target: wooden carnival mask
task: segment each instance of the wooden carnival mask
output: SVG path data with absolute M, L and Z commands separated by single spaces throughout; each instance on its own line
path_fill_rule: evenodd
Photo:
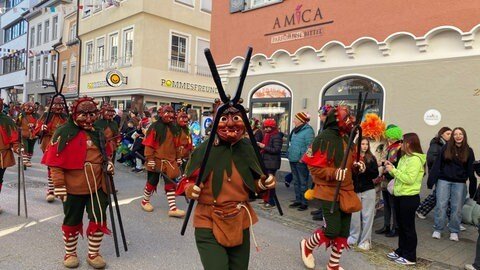
M 76 100 L 73 105 L 72 110 L 73 119 L 76 125 L 83 129 L 88 130 L 93 130 L 94 128 L 93 124 L 97 119 L 97 112 L 98 114 L 97 104 L 92 98 L 88 97 L 83 97 Z
M 231 107 L 224 112 L 220 118 L 218 126 L 217 134 L 221 140 L 234 144 L 241 140 L 244 136 L 246 128 L 244 123 L 242 119 L 240 111 L 235 108 Z
M 160 107 L 158 111 L 158 114 L 161 119 L 163 123 L 167 124 L 171 124 L 175 119 L 174 109 L 170 105 L 166 105 L 161 107 Z

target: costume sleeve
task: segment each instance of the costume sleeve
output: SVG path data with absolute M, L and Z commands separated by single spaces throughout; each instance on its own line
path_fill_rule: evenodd
M 66 186 L 64 176 L 64 170 L 58 167 L 50 167 L 51 176 L 55 187 L 64 187 Z
M 400 169 L 395 168 L 389 173 L 395 177 L 395 181 L 399 181 L 405 184 L 410 184 L 408 185 L 414 184 L 416 180 L 418 177 L 418 175 L 421 171 L 423 166 L 421 161 L 420 158 L 413 157 L 409 157 L 405 162 L 407 164 Z

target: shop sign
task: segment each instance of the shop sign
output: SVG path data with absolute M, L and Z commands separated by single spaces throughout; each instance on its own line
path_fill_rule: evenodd
M 98 81 L 96 82 L 91 82 L 87 83 L 87 89 L 92 89 L 105 87 L 109 86 L 107 82 L 105 81 Z
M 106 76 L 106 81 L 109 86 L 114 87 L 118 87 L 125 83 L 126 84 L 125 78 L 121 72 L 117 70 L 113 70 L 109 72 L 108 72 Z
M 218 93 L 218 91 L 216 87 L 209 86 L 186 82 L 166 79 L 161 79 L 161 86 L 172 88 L 175 88 L 189 90 L 200 92 L 211 93 Z
M 253 99 L 260 98 L 289 98 L 292 96 L 291 95 L 290 91 L 286 88 L 280 85 L 276 84 L 269 84 L 262 87 L 255 91 L 252 97 Z
M 441 119 L 441 114 L 438 110 L 432 109 L 430 110 L 428 110 L 424 115 L 424 120 L 427 125 L 434 126 L 440 123 Z
M 333 23 L 333 20 L 325 21 L 321 11 L 320 7 L 314 8 L 302 8 L 304 4 L 298 4 L 293 12 L 288 14 L 276 17 L 273 23 L 272 32 L 265 34 L 265 36 L 270 37 L 272 44 L 302 39 L 310 37 L 319 36 L 323 34 L 323 30 L 322 26 Z

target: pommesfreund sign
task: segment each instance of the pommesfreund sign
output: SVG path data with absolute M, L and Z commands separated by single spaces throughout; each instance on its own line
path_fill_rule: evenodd
M 209 93 L 218 93 L 218 91 L 216 87 L 209 86 L 186 82 L 166 79 L 161 79 L 161 86 L 165 86 L 166 87 L 182 89 L 195 91 Z
M 272 28 L 273 31 L 264 35 L 270 37 L 272 44 L 302 39 L 310 37 L 322 35 L 324 30 L 321 26 L 333 23 L 333 20 L 325 21 L 320 7 L 313 8 L 303 8 L 303 4 L 298 4 L 293 12 L 283 15 L 275 17 Z

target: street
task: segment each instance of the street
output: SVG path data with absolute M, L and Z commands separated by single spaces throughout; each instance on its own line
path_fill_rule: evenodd
M 185 236 L 179 235 L 183 219 L 167 218 L 167 203 L 164 193 L 154 195 L 151 202 L 155 208 L 154 213 L 146 213 L 140 207 L 140 202 L 146 177 L 145 173 L 133 173 L 123 165 L 117 163 L 115 178 L 128 245 L 128 252 L 124 252 L 119 238 L 121 254 L 120 258 L 115 257 L 113 238 L 108 236 L 102 242 L 101 253 L 107 262 L 107 269 L 203 269 L 195 246 L 191 219 Z M 57 200 L 50 204 L 45 201 L 46 185 L 46 168 L 40 164 L 40 149 L 36 148 L 32 167 L 25 171 L 27 187 L 28 210 L 29 218 L 24 218 L 22 197 L 22 215 L 17 217 L 17 167 L 11 167 L 6 171 L 3 191 L 0 196 L 0 202 L 3 212 L 0 216 L 0 269 L 64 269 L 62 261 L 65 252 L 60 228 L 63 216 L 61 203 Z M 260 221 L 254 227 L 254 232 L 260 247 L 260 252 L 256 252 L 252 240 L 250 269 L 304 269 L 299 252 L 299 240 L 309 235 L 307 230 L 302 231 L 285 225 L 281 222 L 265 219 L 260 214 Z M 350 250 L 342 259 L 342 266 L 346 269 L 372 269 L 362 254 Z M 80 269 L 91 269 L 85 261 L 87 252 L 86 239 L 80 239 L 77 252 L 80 260 Z M 324 269 L 329 257 L 323 247 L 315 251 L 317 269 Z M 178 207 L 186 210 L 186 204 L 184 198 L 177 198 Z M 84 230 L 88 221 L 84 218 Z

